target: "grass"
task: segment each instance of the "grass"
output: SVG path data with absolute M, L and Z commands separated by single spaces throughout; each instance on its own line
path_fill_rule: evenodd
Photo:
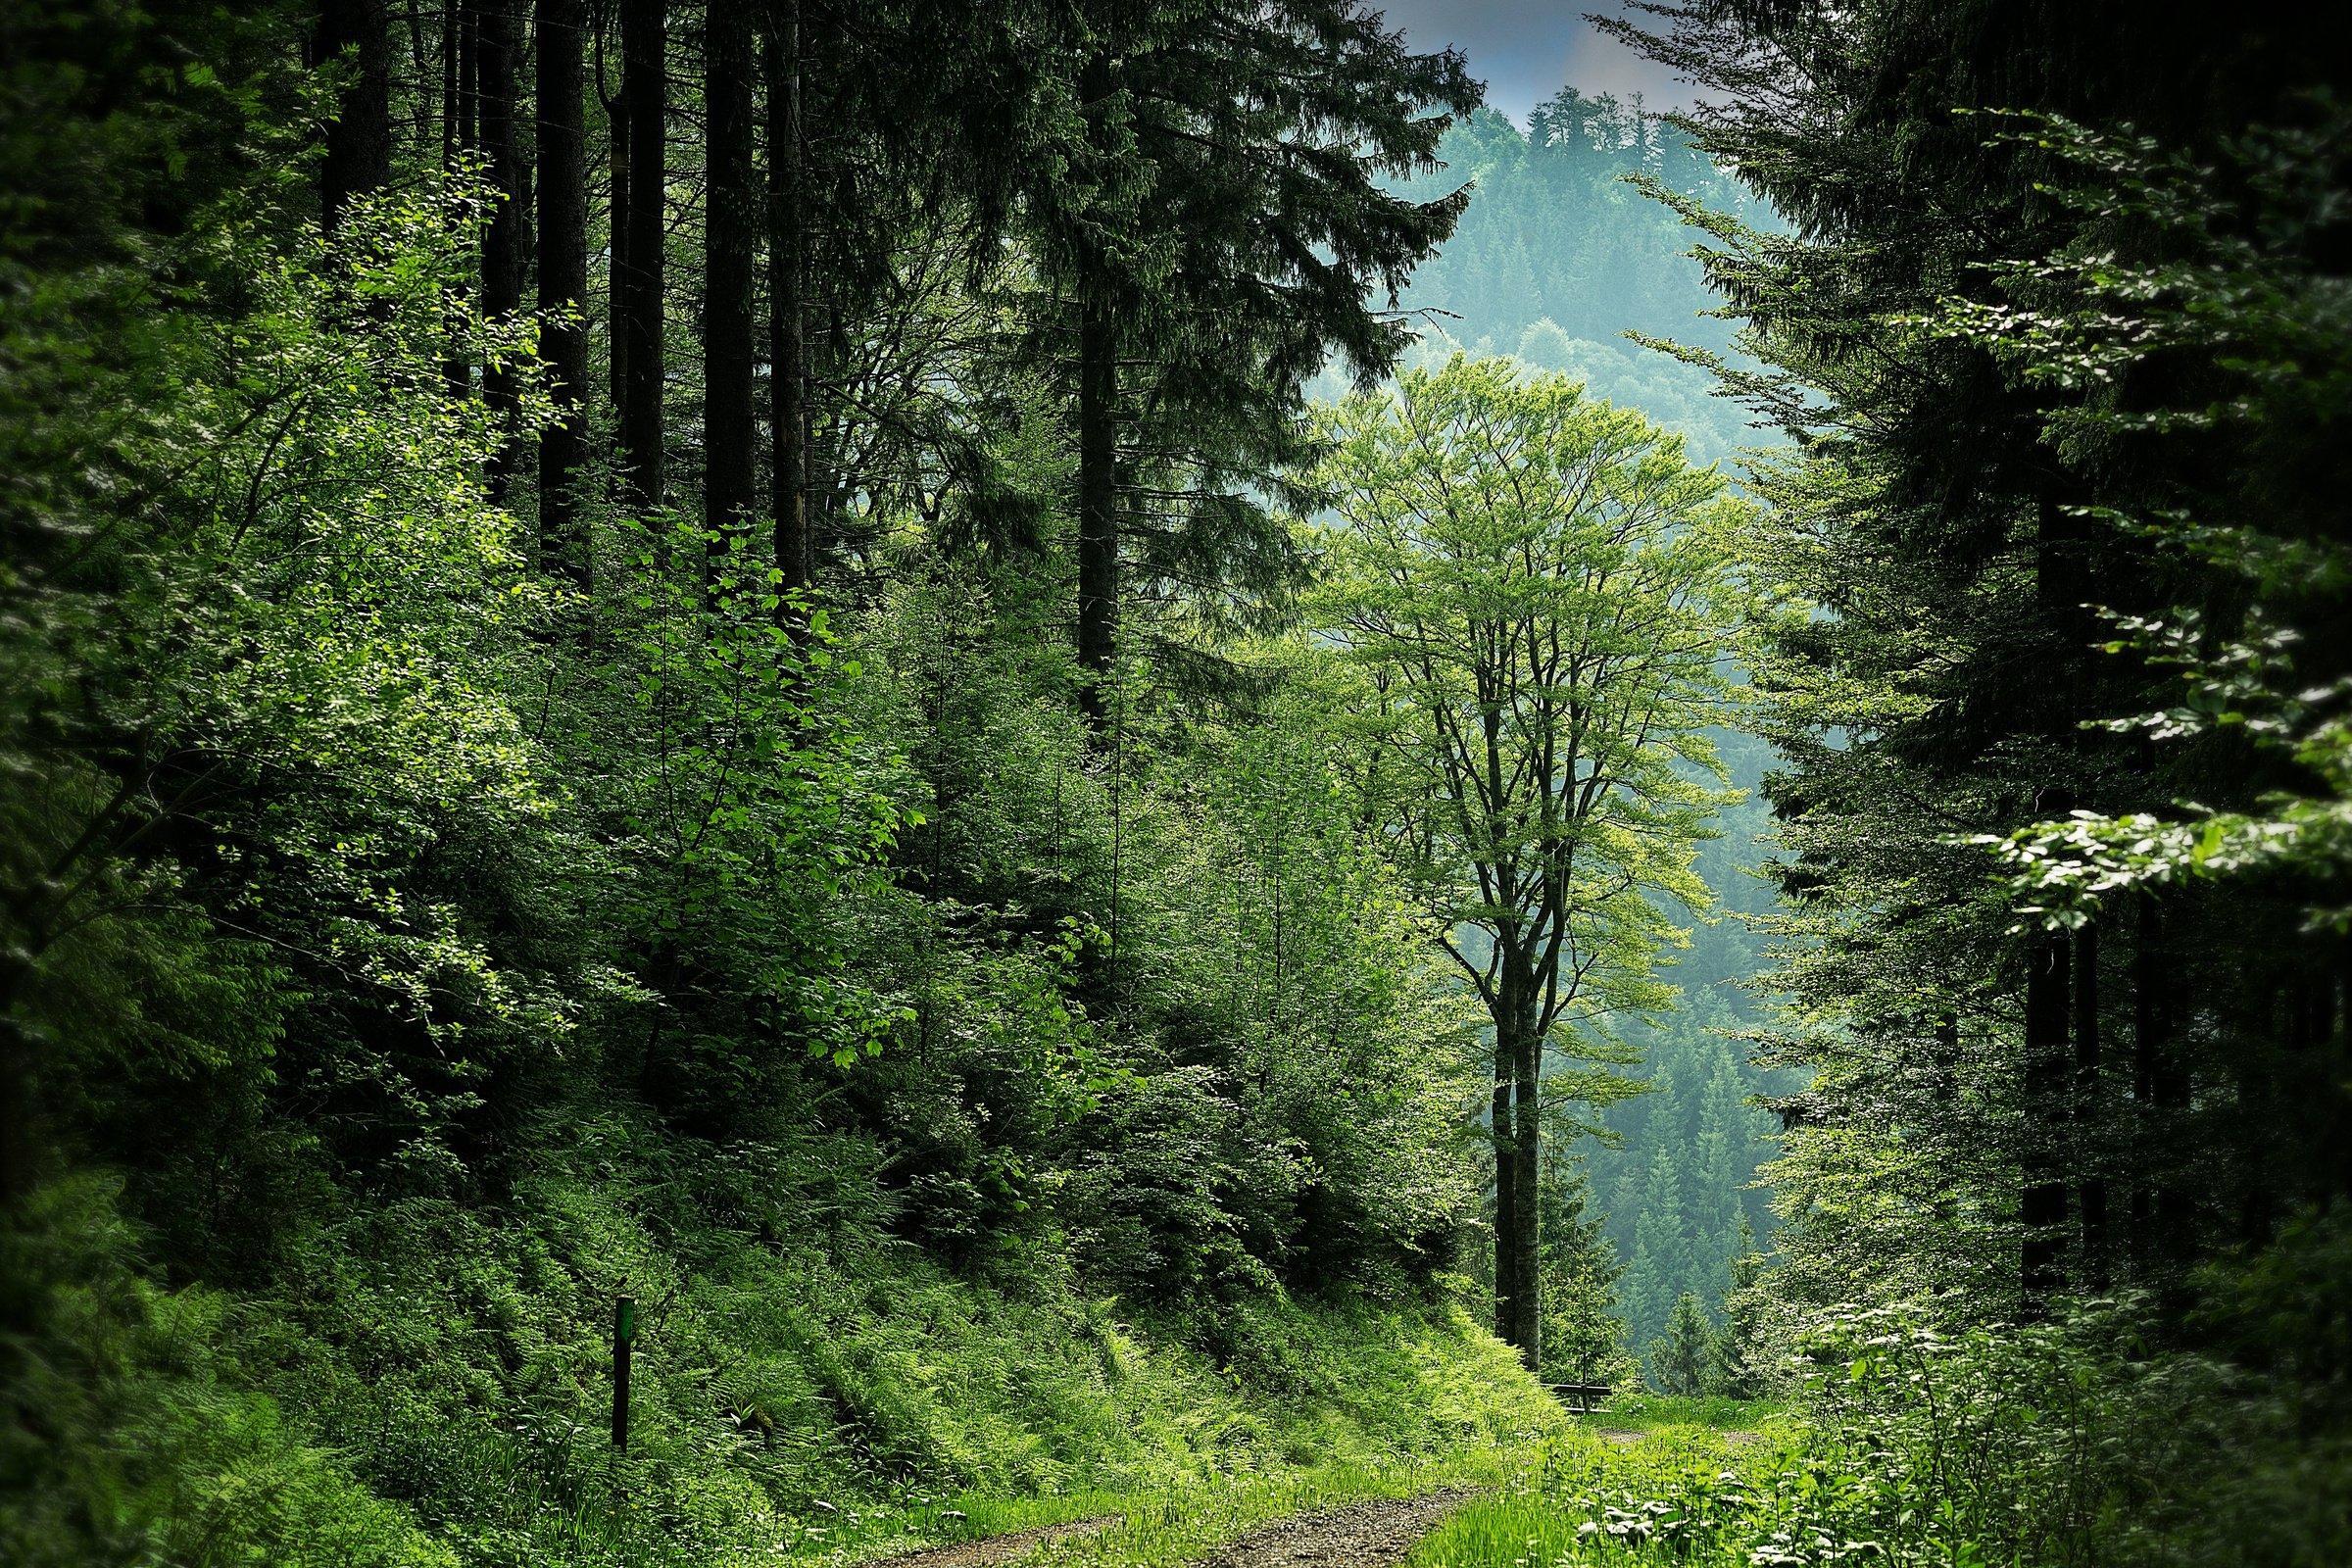
M 869 1559 L 947 1541 L 996 1536 L 1112 1514 L 1120 1521 L 1102 1532 L 1042 1544 L 1019 1559 L 1025 1568 L 1176 1568 L 1269 1521 L 1375 1497 L 1406 1496 L 1446 1487 L 1469 1486 L 1482 1492 L 1421 1544 L 1413 1568 L 1547 1568 L 1550 1564 L 1624 1561 L 1624 1544 L 1579 1529 L 1612 1504 L 1634 1518 L 1642 1502 L 1663 1500 L 1670 1520 L 1704 1513 L 1738 1497 L 1722 1479 L 1777 1465 L 1793 1429 L 1780 1407 L 1770 1402 L 1633 1396 L 1591 1418 L 1565 1413 L 1429 1456 L 1341 1459 L 1302 1468 L 1241 1473 L 1214 1472 L 1126 1491 L 1092 1490 L 1034 1496 L 966 1494 L 914 1511 L 911 1533 L 835 1545 L 844 1558 Z M 1597 1435 L 1601 1429 L 1642 1431 L 1639 1445 L 1613 1444 Z M 1735 1443 L 1728 1434 L 1765 1432 L 1765 1444 Z
M 1294 1515 L 1329 1509 L 1369 1498 L 1408 1496 L 1449 1486 L 1499 1487 L 1519 1472 L 1521 1450 L 1516 1446 L 1481 1445 L 1439 1458 L 1378 1462 L 1347 1461 L 1277 1473 L 1215 1478 L 1191 1486 L 1141 1493 L 1119 1497 L 1098 1496 L 1071 1517 L 1102 1512 L 1121 1513 L 1121 1522 L 1102 1532 L 1049 1544 L 1022 1560 L 1042 1568 L 1177 1568 L 1260 1525 Z
M 1578 1421 L 1574 1431 L 1546 1441 L 1491 1494 L 1474 1499 L 1441 1525 L 1412 1554 L 1409 1568 L 1533 1568 L 1656 1559 L 1650 1552 L 1682 1562 L 1746 1564 L 1741 1537 L 1726 1529 L 1747 1511 L 1752 1480 L 1780 1467 L 1795 1431 L 1786 1422 L 1764 1427 L 1766 1442 L 1735 1444 L 1727 1434 L 1754 1429 L 1777 1413 L 1771 1406 L 1739 1401 L 1641 1399 L 1639 1407 Z M 1595 1427 L 1642 1431 L 1640 1443 L 1614 1444 L 1595 1436 Z
M 1762 1431 L 1777 1418 L 1785 1418 L 1785 1406 L 1772 1400 L 1742 1400 L 1719 1396 L 1686 1397 L 1640 1394 L 1612 1396 L 1599 1410 L 1589 1415 L 1571 1415 L 1571 1419 L 1586 1427 L 1648 1432 L 1659 1429 L 1692 1427 L 1718 1431 Z

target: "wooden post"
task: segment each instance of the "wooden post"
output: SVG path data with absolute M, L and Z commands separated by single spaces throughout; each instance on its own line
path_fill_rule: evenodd
M 612 1442 L 616 1450 L 625 1452 L 628 1446 L 629 1400 L 631 1366 L 631 1349 L 636 1330 L 634 1297 L 623 1294 L 616 1299 L 613 1336 L 613 1395 L 612 1416 Z

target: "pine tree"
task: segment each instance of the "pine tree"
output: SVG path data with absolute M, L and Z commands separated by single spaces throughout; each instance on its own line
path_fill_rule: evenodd
M 755 190 L 755 83 L 758 23 L 753 0 L 709 0 L 704 38 L 706 140 L 703 356 L 704 521 L 713 559 L 748 542 L 756 499 L 757 448 L 755 384 L 757 355 L 753 312 L 761 204 Z
M 1691 1290 L 1693 1261 L 1683 1210 L 1681 1152 L 1688 1146 L 1679 1138 L 1661 1138 L 1653 1145 L 1635 1225 L 1635 1251 L 1627 1289 L 1628 1320 L 1639 1344 L 1646 1345 L 1657 1334 L 1664 1332 L 1677 1296 Z M 1674 1108 L 1670 1103 L 1660 1108 L 1670 1116 Z
M 2196 26 L 2146 26 L 2119 0 L 2048 8 L 2016 0 L 1900 0 L 1861 12 L 1806 3 L 1664 7 L 1665 37 L 1604 22 L 1714 89 L 1682 124 L 1788 218 L 1798 238 L 1708 214 L 1661 180 L 1650 189 L 1709 233 L 1710 269 L 1762 370 L 1692 353 L 1805 449 L 1762 475 L 1789 528 L 1758 541 L 1768 571 L 1833 612 L 1785 622 L 1757 672 L 1784 765 L 1769 787 L 1782 826 L 1789 1010 L 1769 1055 L 1815 1080 L 1776 1102 L 1789 1137 L 1782 1174 L 1803 1210 L 1780 1240 L 1774 1289 L 1815 1302 L 1951 1289 L 1983 1314 L 2040 1313 L 2118 1271 L 2124 1230 L 2136 1240 L 2129 1269 L 2179 1307 L 2195 1251 L 2266 1244 L 2292 1191 L 2313 1201 L 2346 1190 L 2339 1145 L 2352 1105 L 2316 1063 L 2346 1049 L 2337 951 L 2292 873 L 2264 887 L 2205 880 L 2216 838 L 2283 777 L 2251 725 L 2160 719 L 2217 696 L 2271 627 L 2297 627 L 2294 681 L 2309 693 L 2347 673 L 2342 607 L 2308 569 L 2283 573 L 2196 542 L 2236 528 L 2333 540 L 2343 452 L 2317 398 L 2281 424 L 2219 301 L 2259 272 L 2272 298 L 2316 296 L 2327 245 L 2272 196 L 2245 198 L 2210 168 L 2309 132 L 2306 93 L 2340 77 L 2347 19 L 2261 2 Z M 2275 317 L 2280 376 L 2343 335 L 2293 310 Z M 2187 997 L 2216 1026 L 2195 1040 L 2170 1022 Z M 2216 286 L 2184 305 L 2185 254 Z M 2071 322 L 2044 343 L 2025 323 Z
M 1741 1399 L 1758 1396 L 1764 1387 L 1764 1368 L 1759 1364 L 1761 1332 L 1766 1305 L 1756 1288 L 1764 1273 L 1764 1259 L 1756 1250 L 1753 1233 L 1743 1216 L 1738 1234 L 1738 1247 L 1728 1265 L 1728 1285 L 1722 1298 L 1723 1326 L 1714 1336 L 1707 1391 Z
M 1630 1374 L 1633 1365 L 1625 1349 L 1626 1328 L 1620 1314 L 1616 1287 L 1626 1270 L 1606 1237 L 1600 1217 L 1587 1215 L 1591 1196 L 1583 1165 L 1554 1145 L 1546 1150 L 1538 1193 L 1540 1247 L 1539 1276 L 1543 1317 L 1543 1376 L 1553 1383 L 1617 1384 Z
M 1269 7 L 1219 1 L 1197 10 L 1142 8 L 1102 16 L 1078 79 L 1089 140 L 1081 167 L 1054 166 L 1050 184 L 1027 193 L 1044 258 L 1070 297 L 1060 330 L 1074 359 L 1078 544 L 1077 646 L 1087 713 L 1102 724 L 1124 603 L 1138 590 L 1176 595 L 1197 613 L 1216 614 L 1233 590 L 1263 596 L 1297 581 L 1289 538 L 1258 497 L 1304 454 L 1302 387 L 1336 351 L 1361 382 L 1392 370 L 1409 338 L 1405 325 L 1378 308 L 1375 292 L 1396 296 L 1412 268 L 1451 231 L 1468 192 L 1415 202 L 1389 193 L 1380 177 L 1426 172 L 1448 118 L 1476 102 L 1459 54 L 1414 55 L 1356 0 L 1285 0 Z
M 1677 1396 L 1697 1396 L 1707 1392 L 1716 1353 L 1715 1334 L 1695 1293 L 1685 1292 L 1677 1298 L 1664 1336 L 1651 1340 L 1645 1363 L 1649 1381 L 1658 1392 Z

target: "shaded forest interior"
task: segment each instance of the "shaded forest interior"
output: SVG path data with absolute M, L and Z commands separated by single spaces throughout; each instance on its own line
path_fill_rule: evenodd
M 1524 1510 L 1428 1568 L 1541 1540 L 1559 1560 L 2336 1563 L 2352 1557 L 2352 901 L 2348 22 L 2302 8 L 1690 0 L 1593 24 L 1692 84 L 1675 113 L 1566 86 L 1519 124 L 1483 103 L 1475 60 L 1415 44 L 1360 1 L 280 0 L 255 8 L 15 0 L 0 19 L 0 1557 L 12 1562 L 666 1563 L 857 1555 L 1106 1510 L 1159 1521 L 1135 1561 L 1174 1562 L 1282 1508 L 1459 1481 Z M 1543 1384 L 1643 1389 L 1785 1423 L 1745 1466 L 1617 1471 Z M 609 1443 L 618 1298 L 635 1312 L 627 1445 Z

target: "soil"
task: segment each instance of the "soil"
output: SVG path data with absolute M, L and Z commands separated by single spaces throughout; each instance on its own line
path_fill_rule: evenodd
M 987 1568 L 1018 1558 L 1046 1544 L 1098 1533 L 1122 1522 L 1123 1515 L 1108 1514 L 956 1544 L 892 1558 L 876 1568 Z
M 1247 1534 L 1200 1560 L 1196 1568 L 1382 1568 L 1402 1563 L 1417 1543 L 1473 1494 L 1469 1489 L 1454 1489 L 1400 1499 L 1375 1499 L 1333 1510 L 1282 1520 Z

